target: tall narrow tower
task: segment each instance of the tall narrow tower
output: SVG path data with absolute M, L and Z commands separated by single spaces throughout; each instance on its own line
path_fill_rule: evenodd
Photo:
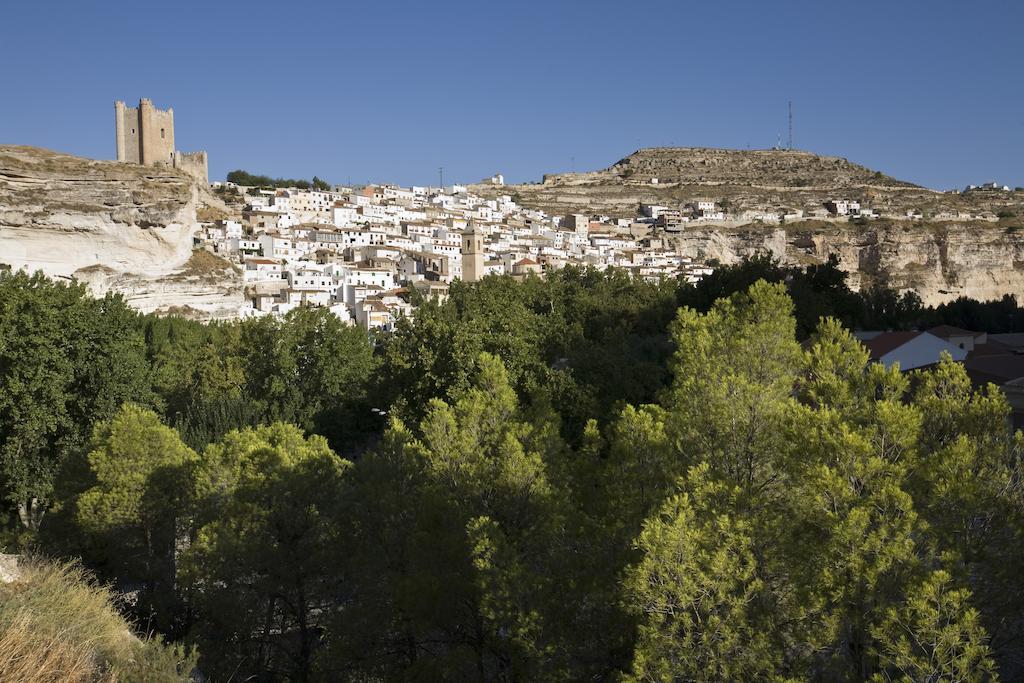
M 141 98 L 137 108 L 129 108 L 121 101 L 115 102 L 115 119 L 117 160 L 147 165 L 161 164 L 174 165 L 174 134 L 173 109 L 163 110 L 156 109 L 148 98 Z
M 462 269 L 462 279 L 466 282 L 475 282 L 481 279 L 485 274 L 484 259 L 483 234 L 475 224 L 471 223 L 469 227 L 462 234 L 462 251 L 461 255 Z
M 116 154 L 117 161 L 122 162 L 128 161 L 126 146 L 127 144 L 125 118 L 126 107 L 123 101 L 115 101 L 115 124 L 116 146 Z
M 789 101 L 788 120 L 788 149 L 791 150 L 793 149 L 793 132 L 792 128 L 793 124 L 792 100 Z

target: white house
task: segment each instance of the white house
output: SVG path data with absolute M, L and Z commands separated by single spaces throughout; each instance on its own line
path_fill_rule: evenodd
M 929 332 L 907 331 L 891 331 L 878 333 L 863 332 L 856 334 L 870 353 L 872 359 L 889 367 L 898 363 L 901 372 L 938 363 L 943 352 L 949 353 L 953 360 L 962 361 L 966 358 L 968 351 Z
M 262 258 L 246 258 L 244 262 L 243 279 L 245 282 L 278 281 L 282 279 L 282 267 L 280 261 L 274 259 Z

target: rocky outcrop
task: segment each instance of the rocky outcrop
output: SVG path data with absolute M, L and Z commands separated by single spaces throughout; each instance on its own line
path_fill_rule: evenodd
M 18 581 L 21 576 L 21 572 L 19 568 L 19 556 L 17 555 L 0 553 L 0 583 L 12 583 Z
M 602 182 L 619 182 L 635 184 L 649 183 L 653 177 L 661 184 L 744 186 L 772 189 L 814 188 L 829 189 L 869 186 L 891 189 L 924 189 L 837 157 L 823 156 L 799 150 L 731 150 L 727 149 L 666 147 L 641 149 L 601 171 L 576 174 L 549 174 L 544 176 L 544 185 Z
M 916 290 L 926 304 L 933 305 L 965 296 L 980 300 L 997 299 L 1008 293 L 1024 294 L 1024 232 L 1011 227 L 981 222 L 970 223 L 896 222 L 873 221 L 865 224 L 840 224 L 810 228 L 795 227 L 731 229 L 709 228 L 687 230 L 672 239 L 683 253 L 700 260 L 714 259 L 726 265 L 758 253 L 769 253 L 788 264 L 822 263 L 831 255 L 837 255 L 840 265 L 849 275 L 849 284 L 856 289 L 882 284 L 901 290 Z
M 132 306 L 143 312 L 168 313 L 198 319 L 229 319 L 237 316 L 244 299 L 244 289 L 239 268 L 205 250 L 195 250 L 181 267 L 158 278 L 144 277 L 130 273 L 121 273 L 102 266 L 93 266 L 75 271 L 74 277 L 88 285 L 93 293 L 100 297 L 108 291 L 121 293 Z
M 240 274 L 227 268 L 199 283 L 179 274 L 192 257 L 192 236 L 198 228 L 197 211 L 224 208 L 205 187 L 183 172 L 167 167 L 92 160 L 30 147 L 0 145 L 0 262 L 17 269 L 41 270 L 51 277 L 75 277 L 86 282 L 99 294 L 112 289 L 123 293 L 130 303 L 144 310 L 190 305 L 200 299 L 204 304 L 198 309 L 218 316 L 230 309 L 236 310 L 242 304 Z
M 921 187 L 837 157 L 823 156 L 796 150 L 737 150 L 702 148 L 645 148 L 634 153 L 603 170 L 581 173 L 546 174 L 542 182 L 500 186 L 485 184 L 471 186 L 474 191 L 487 196 L 509 194 L 525 205 L 560 215 L 568 213 L 601 213 L 623 218 L 635 216 L 640 203 L 678 207 L 699 199 L 713 200 L 731 214 L 753 211 L 787 209 L 809 211 L 822 208 L 825 202 L 835 199 L 851 199 L 865 202 L 878 211 L 900 216 L 911 210 L 935 217 L 989 214 L 991 218 L 1008 209 L 1024 216 L 1024 192 L 952 194 Z

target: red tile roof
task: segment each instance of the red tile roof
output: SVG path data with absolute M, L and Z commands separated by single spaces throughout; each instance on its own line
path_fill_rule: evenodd
M 884 332 L 871 339 L 861 343 L 868 349 L 872 359 L 879 359 L 888 353 L 907 343 L 921 334 L 919 331 L 892 331 L 888 332 Z
M 926 331 L 938 337 L 947 340 L 951 337 L 956 336 L 966 336 L 977 337 L 980 333 L 953 326 L 943 324 L 932 328 Z

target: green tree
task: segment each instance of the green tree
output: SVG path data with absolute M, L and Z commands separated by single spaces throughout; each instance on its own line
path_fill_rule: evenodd
M 560 549 L 565 548 L 563 510 L 546 474 L 546 460 L 563 447 L 554 416 L 532 415 L 527 422 L 502 363 L 483 353 L 476 364 L 471 386 L 454 405 L 433 399 L 415 438 L 398 420 L 391 424 L 379 452 L 366 456 L 355 469 L 363 502 L 355 508 L 361 542 L 355 543 L 355 592 L 360 598 L 332 633 L 336 662 L 353 662 L 367 676 L 486 680 L 545 677 L 562 668 L 569 654 L 555 645 L 563 631 L 555 622 L 567 617 L 553 608 Z M 386 650 L 400 653 L 393 662 L 381 654 Z
M 669 499 L 645 525 L 636 543 L 643 559 L 627 572 L 624 584 L 626 607 L 641 617 L 630 679 L 652 681 L 685 680 L 689 681 L 762 680 L 772 677 L 779 665 L 779 652 L 773 645 L 769 622 L 759 612 L 760 594 L 765 589 L 757 571 L 756 547 L 751 526 L 731 513 L 740 490 L 710 479 L 708 465 L 693 469 L 681 486 L 687 490 Z
M 137 327 L 137 315 L 128 308 L 121 297 L 110 294 L 102 299 L 90 299 L 83 285 L 52 282 L 40 274 L 0 274 L 0 496 L 17 511 L 24 526 L 37 529 L 52 496 L 55 478 L 66 458 L 86 444 L 93 422 L 110 417 L 122 402 L 130 400 L 146 404 L 153 402 L 142 338 Z
M 778 458 L 789 446 L 779 425 L 783 424 L 801 352 L 795 340 L 792 306 L 783 286 L 757 281 L 747 291 L 719 301 L 704 315 L 690 309 L 681 309 L 671 329 L 677 349 L 673 359 L 674 381 L 666 396 L 669 414 L 667 428 L 682 467 L 706 460 L 727 481 L 735 482 L 750 493 L 777 484 Z
M 812 333 L 821 317 L 835 317 L 849 327 L 859 323 L 863 316 L 863 303 L 861 297 L 850 290 L 846 282 L 846 273 L 839 268 L 839 260 L 834 254 L 824 263 L 802 267 L 781 265 L 777 259 L 766 253 L 747 258 L 736 264 L 717 267 L 714 272 L 692 285 L 684 285 L 679 291 L 679 303 L 702 312 L 709 311 L 716 301 L 727 298 L 736 293 L 747 291 L 750 286 L 759 280 L 784 285 L 793 302 L 797 337 L 804 340 Z
M 277 423 L 268 426 L 229 433 L 222 442 L 208 447 L 198 477 L 198 490 L 203 499 L 199 518 L 206 520 L 184 557 L 182 575 L 196 619 L 190 637 L 199 643 L 202 667 L 216 676 L 246 675 L 307 681 L 313 676 L 321 630 L 344 597 L 345 574 L 341 560 L 346 554 L 344 519 L 338 511 L 347 496 L 346 472 L 351 464 L 335 455 L 321 436 L 304 437 L 295 426 Z
M 891 289 L 879 286 L 874 286 L 860 293 L 864 308 L 863 316 L 860 322 L 867 329 L 912 329 L 917 325 L 924 315 L 924 307 L 920 298 L 914 291 L 908 291 L 901 294 Z
M 991 385 L 974 390 L 963 366 L 946 357 L 934 368 L 918 373 L 913 402 L 923 414 L 921 451 L 908 485 L 928 525 L 928 541 L 943 559 L 943 566 L 959 584 L 971 588 L 973 604 L 981 610 L 982 623 L 992 635 L 992 653 L 1005 668 L 1006 676 L 1021 669 L 1016 653 L 1024 639 L 1024 626 L 1018 616 L 1024 608 L 1024 597 L 1019 590 L 1009 590 L 1024 563 L 1024 509 L 1022 498 L 1024 435 L 1008 430 L 1009 406 L 1001 392 Z
M 979 513 L 990 507 L 979 498 L 964 506 L 954 488 L 969 496 L 978 490 L 977 480 L 989 480 L 984 468 L 971 469 L 967 463 L 981 464 L 967 443 L 973 436 L 1005 465 L 988 470 L 1002 472 L 1001 482 L 1009 482 L 1008 435 L 998 402 L 981 394 L 972 401 L 969 383 L 948 360 L 919 378 L 913 400 L 907 400 L 908 380 L 895 369 L 867 363 L 867 352 L 833 321 L 824 321 L 806 355 L 799 392 L 805 403 L 792 428 L 793 438 L 803 441 L 798 457 L 790 462 L 791 495 L 781 512 L 793 525 L 790 547 L 803 549 L 804 563 L 790 563 L 788 573 L 805 592 L 804 604 L 812 618 L 807 621 L 804 640 L 812 645 L 810 671 L 827 678 L 861 680 L 874 676 L 884 680 L 906 675 L 915 680 L 940 680 L 933 674 L 894 673 L 895 660 L 906 655 L 905 638 L 916 646 L 933 642 L 939 623 L 929 623 L 921 613 L 921 593 L 937 590 L 931 581 L 949 584 L 949 574 L 930 569 L 938 564 L 949 564 L 972 535 L 971 524 L 957 528 L 966 506 Z M 943 630 L 946 643 L 937 647 L 970 652 L 988 642 L 977 613 L 966 604 L 966 593 L 954 592 L 940 621 L 964 626 Z M 965 581 L 978 570 L 961 573 Z M 895 633 L 898 614 L 902 633 Z M 1000 486 L 987 490 L 994 496 Z
M 426 302 L 418 307 L 412 319 L 401 319 L 394 335 L 385 341 L 383 352 L 383 386 L 390 391 L 380 399 L 385 405 L 392 405 L 398 416 L 412 425 L 418 425 L 431 398 L 456 402 L 471 386 L 475 361 L 482 351 L 501 358 L 513 385 L 525 395 L 538 386 L 548 369 L 542 360 L 541 325 L 525 299 L 518 296 L 517 284 L 509 278 L 486 278 L 478 283 L 453 283 L 450 298 L 446 303 Z
M 424 302 L 411 319 L 401 320 L 395 333 L 382 337 L 382 393 L 377 403 L 391 406 L 411 426 L 419 425 L 430 397 L 455 402 L 470 385 L 472 365 L 481 351 L 498 356 L 506 366 L 512 384 L 523 403 L 545 400 L 558 407 L 566 437 L 575 443 L 590 418 L 607 419 L 617 413 L 625 402 L 650 403 L 669 380 L 666 362 L 672 351 L 664 328 L 675 312 L 675 282 L 650 283 L 633 277 L 626 271 L 567 268 L 519 283 L 508 277 L 489 277 L 477 283 L 454 283 L 446 303 Z
M 954 589 L 948 573 L 940 570 L 932 573 L 924 582 L 910 590 L 904 604 L 887 610 L 880 624 L 873 629 L 872 635 L 878 643 L 883 670 L 872 678 L 877 681 L 990 681 L 998 679 L 987 645 L 987 634 L 981 625 L 978 612 L 969 606 L 970 591 Z
M 286 188 L 311 189 L 321 189 L 326 190 L 331 189 L 329 185 L 315 176 L 312 183 L 306 180 L 299 179 L 274 178 L 264 175 L 255 175 L 240 169 L 236 169 L 227 173 L 226 180 L 239 185 L 261 188 Z
M 375 367 L 372 348 L 365 333 L 359 327 L 347 325 L 325 309 L 299 308 L 289 312 L 282 320 L 266 317 L 243 322 L 240 342 L 241 356 L 245 369 L 245 396 L 259 406 L 265 420 L 280 420 L 293 423 L 326 436 L 334 446 L 349 446 L 359 441 L 374 427 L 367 398 L 367 387 Z
M 453 406 L 434 400 L 421 426 L 426 472 L 432 491 L 446 499 L 452 526 L 449 532 L 461 539 L 469 611 L 456 617 L 464 623 L 475 672 L 480 678 L 535 676 L 550 664 L 550 647 L 540 641 L 543 597 L 552 586 L 540 567 L 550 566 L 551 536 L 559 528 L 560 512 L 545 473 L 545 456 L 558 447 L 557 428 L 550 420 L 522 421 L 518 403 L 503 364 L 492 356 L 481 354 L 473 387 Z
M 198 430 L 204 426 L 200 415 L 194 415 L 197 406 L 214 405 L 242 398 L 245 381 L 243 361 L 240 348 L 240 334 L 238 325 L 225 323 L 203 324 L 179 318 L 158 318 L 148 317 L 144 324 L 148 353 L 153 369 L 153 385 L 163 401 L 164 412 L 168 420 L 185 431 Z M 200 449 L 209 441 L 192 445 Z M 215 435 L 214 441 L 224 432 Z
M 85 546 L 91 563 L 106 568 L 106 575 L 143 583 L 139 612 L 146 617 L 156 617 L 155 625 L 165 630 L 171 629 L 176 605 L 175 579 L 177 547 L 182 540 L 187 540 L 192 506 L 192 472 L 199 456 L 184 444 L 174 430 L 163 425 L 155 412 L 126 403 L 111 420 L 97 423 L 87 459 L 91 484 L 69 502 L 76 526 L 87 536 Z

